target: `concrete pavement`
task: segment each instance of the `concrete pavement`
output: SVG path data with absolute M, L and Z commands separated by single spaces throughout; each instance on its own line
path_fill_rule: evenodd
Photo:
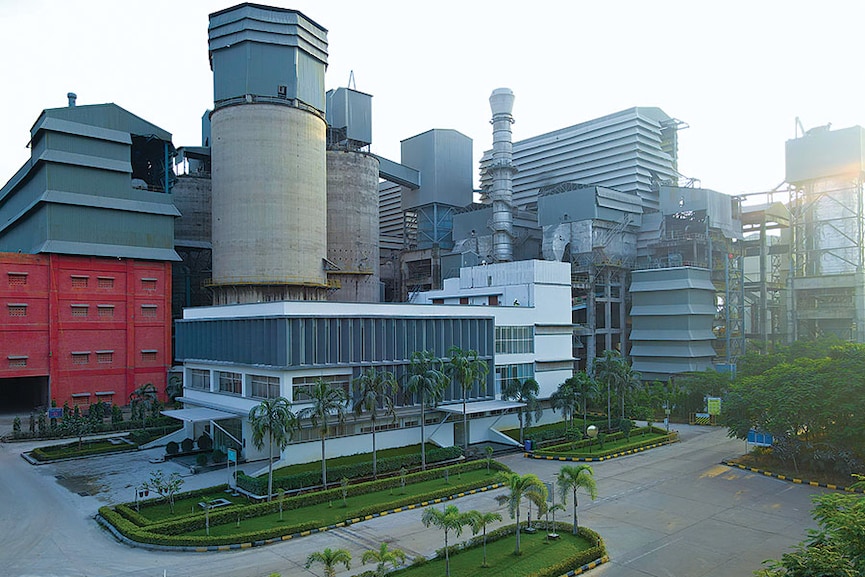
M 600 495 L 594 502 L 580 496 L 580 522 L 599 532 L 605 538 L 612 561 L 591 573 L 603 577 L 735 577 L 751 574 L 765 558 L 776 558 L 805 536 L 806 529 L 815 525 L 810 517 L 810 496 L 825 490 L 793 484 L 717 464 L 723 459 L 742 453 L 743 442 L 727 439 L 724 430 L 681 426 L 681 443 L 593 465 Z M 339 575 L 354 575 L 366 569 L 358 562 L 364 551 L 385 542 L 404 550 L 410 556 L 429 555 L 443 545 L 440 531 L 420 524 L 421 510 L 402 512 L 349 527 L 270 546 L 239 551 L 200 554 L 154 552 L 120 545 L 91 519 L 100 505 L 131 499 L 135 485 L 149 478 L 149 471 L 158 467 L 169 473 L 178 465 L 148 463 L 159 449 L 34 467 L 18 455 L 36 444 L 0 444 L 0 577 L 63 576 L 121 577 L 158 576 L 218 577 L 265 576 L 277 571 L 285 577 L 322 575 L 320 568 L 303 569 L 307 554 L 329 547 L 346 547 L 356 560 L 351 570 Z M 563 463 L 526 459 L 516 453 L 500 459 L 517 472 L 533 472 L 550 482 Z M 482 493 L 455 501 L 461 509 L 501 510 L 491 493 Z M 185 477 L 184 490 L 225 482 L 224 471 Z M 571 519 L 569 510 L 558 519 Z

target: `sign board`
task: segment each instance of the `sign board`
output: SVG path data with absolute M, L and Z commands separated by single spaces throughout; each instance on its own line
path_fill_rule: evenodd
M 227 458 L 228 462 L 232 462 L 236 463 L 237 461 L 237 453 L 236 449 L 231 448 L 227 448 Z
M 756 446 L 768 447 L 773 445 L 773 438 L 771 434 L 759 432 L 753 429 L 748 431 L 747 438 L 747 442 Z
M 717 397 L 707 397 L 708 415 L 721 415 L 721 398 Z
M 57 407 L 55 408 L 48 408 L 48 419 L 58 419 L 63 417 L 63 407 Z

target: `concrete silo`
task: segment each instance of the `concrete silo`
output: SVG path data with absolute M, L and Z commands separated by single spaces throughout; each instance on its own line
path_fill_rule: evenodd
M 214 304 L 284 300 L 324 300 L 327 290 L 327 279 L 323 264 L 326 253 L 326 137 L 324 75 L 327 62 L 326 30 L 297 11 L 249 4 L 243 4 L 210 15 L 209 50 L 214 79 L 214 109 L 211 115 L 213 210 L 213 279 Z
M 338 88 L 327 93 L 328 148 L 327 155 L 327 238 L 328 278 L 337 289 L 329 293 L 327 300 L 349 302 L 379 302 L 381 293 L 379 266 L 379 211 L 378 200 L 379 160 L 367 151 L 371 138 L 371 96 L 348 88 Z

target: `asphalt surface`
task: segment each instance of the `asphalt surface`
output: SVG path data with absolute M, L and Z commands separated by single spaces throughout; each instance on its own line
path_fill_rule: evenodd
M 204 553 L 154 552 L 121 544 L 92 520 L 100 505 L 132 500 L 135 486 L 146 480 L 154 469 L 185 474 L 183 491 L 225 482 L 224 470 L 191 476 L 186 469 L 173 463 L 151 464 L 148 459 L 161 453 L 161 449 L 36 466 L 32 466 L 19 455 L 38 443 L 0 443 L 0 577 L 111 577 L 224 577 L 267 576 L 276 571 L 284 577 L 322 575 L 320 566 L 307 570 L 303 566 L 309 552 L 339 547 L 348 549 L 355 560 L 350 571 L 342 570 L 339 575 L 355 575 L 371 567 L 359 564 L 363 552 L 385 542 L 404 550 L 409 557 L 432 555 L 443 543 L 440 531 L 420 524 L 421 510 L 402 512 L 348 527 L 283 543 L 239 551 Z M 815 526 L 810 516 L 811 496 L 826 489 L 797 485 L 718 464 L 721 460 L 743 453 L 744 443 L 726 438 L 724 430 L 679 426 L 682 442 L 593 465 L 600 495 L 596 501 L 580 497 L 579 521 L 603 535 L 612 560 L 589 574 L 606 577 L 735 577 L 751 575 L 766 558 L 778 558 Z M 529 459 L 517 453 L 500 459 L 518 473 L 532 472 L 550 482 L 563 463 Z M 494 498 L 496 493 L 481 493 L 453 502 L 462 509 L 497 510 L 510 522 Z M 558 520 L 571 519 L 569 509 Z

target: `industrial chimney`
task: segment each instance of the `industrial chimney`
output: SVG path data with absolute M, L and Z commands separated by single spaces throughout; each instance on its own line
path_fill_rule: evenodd
M 493 138 L 493 150 L 492 161 L 488 169 L 492 179 L 492 187 L 488 197 L 492 200 L 493 210 L 492 224 L 493 234 L 493 256 L 497 262 L 513 261 L 513 190 L 512 183 L 513 175 L 516 171 L 512 163 L 512 141 L 511 124 L 514 122 L 512 112 L 514 97 L 512 90 L 505 88 L 498 88 L 493 91 L 489 99 L 492 112 Z

